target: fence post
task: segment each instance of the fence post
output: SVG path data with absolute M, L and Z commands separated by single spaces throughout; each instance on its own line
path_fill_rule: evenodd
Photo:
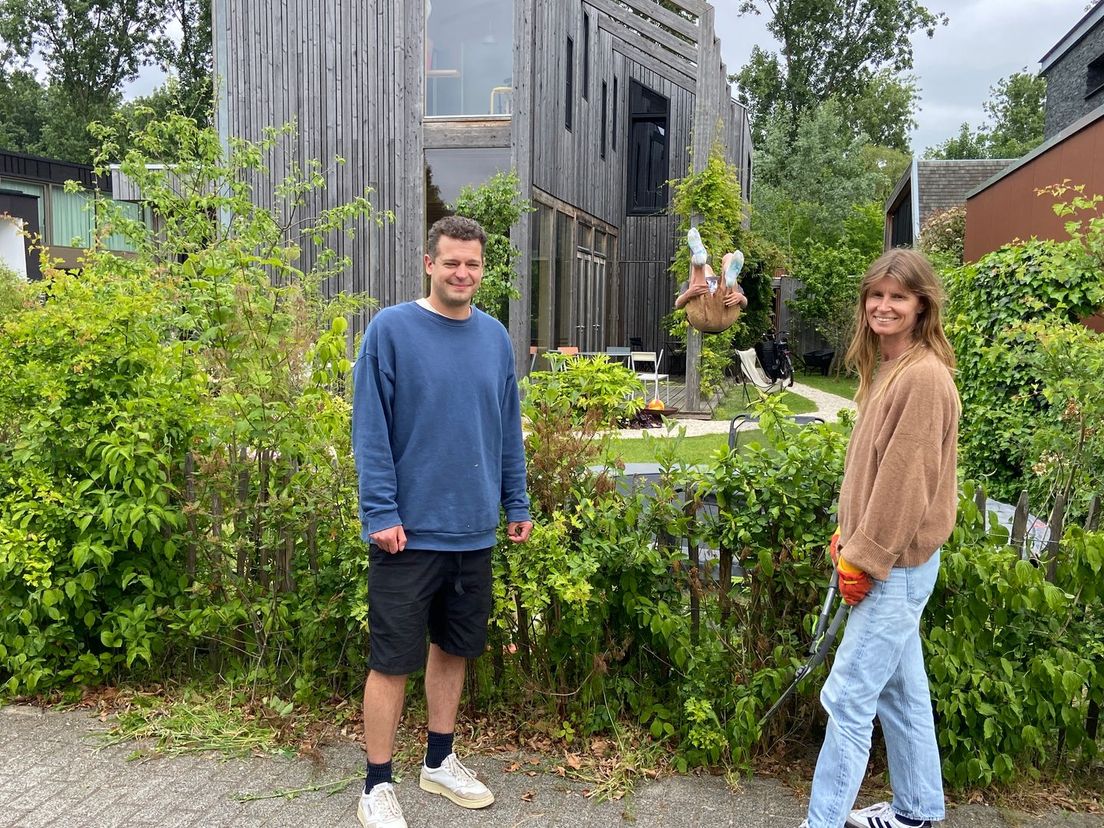
M 1100 495 L 1098 494 L 1093 496 L 1089 506 L 1085 526 L 1086 532 L 1095 532 L 1098 526 L 1100 511 Z
M 733 557 L 732 550 L 722 541 L 719 546 L 719 565 L 718 574 L 719 582 L 718 587 L 720 610 L 720 616 L 722 629 L 727 629 L 727 623 L 731 614 L 731 602 L 729 593 L 732 582 L 732 563 Z
M 975 492 L 974 501 L 982 520 L 983 531 L 988 529 L 987 506 L 987 496 L 984 487 L 979 484 Z
M 1056 579 L 1061 538 L 1063 533 L 1066 504 L 1066 497 L 1060 493 L 1056 498 L 1049 522 L 1050 536 L 1046 549 L 1049 559 L 1046 577 L 1047 582 L 1053 583 Z
M 236 567 L 237 576 L 244 579 L 247 572 L 247 547 L 244 539 L 248 537 L 247 528 L 247 507 L 250 484 L 250 468 L 247 462 L 247 453 L 244 446 L 237 451 L 237 461 L 239 465 L 236 496 L 237 500 L 235 514 L 235 544 L 237 548 Z
M 1016 505 L 1013 518 L 1010 538 L 1012 546 L 1018 549 L 1022 558 L 1026 559 L 1028 557 L 1025 544 L 1025 540 L 1029 506 L 1027 490 L 1022 490 Z
M 186 570 L 188 585 L 191 586 L 194 582 L 196 563 L 196 554 L 197 522 L 195 513 L 196 503 L 195 476 L 195 465 L 194 456 L 191 451 L 187 451 L 184 460 L 185 492 L 185 511 L 187 516 L 188 540 L 186 548 Z
M 700 613 L 701 585 L 700 552 L 695 537 L 695 521 L 697 509 L 696 492 L 692 487 L 688 486 L 685 493 L 686 497 L 683 512 L 687 519 L 686 535 L 689 567 L 690 605 L 691 627 L 691 642 L 696 645 L 699 639 L 700 631 Z

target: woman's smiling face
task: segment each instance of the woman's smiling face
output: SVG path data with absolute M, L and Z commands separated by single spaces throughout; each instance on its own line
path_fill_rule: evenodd
M 872 331 L 879 336 L 883 356 L 890 358 L 898 355 L 911 343 L 913 331 L 924 308 L 924 303 L 918 295 L 907 289 L 894 277 L 887 275 L 872 284 L 866 296 L 865 305 L 866 321 Z

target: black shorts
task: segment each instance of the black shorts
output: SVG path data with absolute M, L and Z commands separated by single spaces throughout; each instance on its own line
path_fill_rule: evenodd
M 427 653 L 426 634 L 428 628 L 429 640 L 451 655 L 475 658 L 485 650 L 487 635 L 487 626 L 492 607 L 491 549 L 460 552 L 408 549 L 392 555 L 372 544 L 369 549 L 370 563 L 368 578 L 370 640 L 369 669 L 391 675 L 404 675 L 425 667 Z

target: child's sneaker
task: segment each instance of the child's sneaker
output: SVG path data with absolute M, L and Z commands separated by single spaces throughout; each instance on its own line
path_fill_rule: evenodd
M 846 828 L 933 828 L 933 822 L 929 820 L 918 820 L 902 817 L 895 813 L 890 803 L 883 802 L 864 809 L 852 811 L 846 821 Z
M 455 753 L 450 753 L 438 768 L 429 768 L 423 765 L 420 776 L 419 785 L 425 791 L 442 795 L 461 807 L 472 809 L 481 809 L 494 803 L 494 796 L 485 785 L 476 778 L 475 774 L 461 763 Z
M 692 266 L 704 266 L 708 260 L 708 256 L 701 239 L 699 232 L 696 227 L 691 227 L 687 234 L 687 242 L 692 254 L 691 259 Z
M 357 812 L 358 819 L 364 828 L 407 828 L 407 823 L 404 818 L 393 787 L 391 783 L 381 783 L 373 786 L 372 790 L 361 795 Z

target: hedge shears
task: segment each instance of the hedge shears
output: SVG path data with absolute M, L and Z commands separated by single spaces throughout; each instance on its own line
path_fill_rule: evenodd
M 816 623 L 808 651 L 808 659 L 797 671 L 793 680 L 789 686 L 759 721 L 760 729 L 793 693 L 801 681 L 824 662 L 851 607 L 841 600 L 833 616 L 831 611 L 839 598 L 839 574 L 834 566 L 827 594 Z

